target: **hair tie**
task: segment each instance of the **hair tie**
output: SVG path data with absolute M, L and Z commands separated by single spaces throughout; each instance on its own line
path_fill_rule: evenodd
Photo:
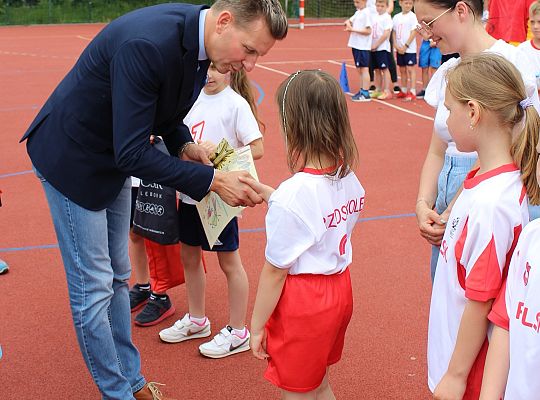
M 294 78 L 298 75 L 299 75 L 301 71 L 299 69 L 298 71 L 291 75 L 285 87 L 283 95 L 282 104 L 282 105 L 283 127 L 285 135 L 285 139 L 286 137 L 286 121 L 285 106 L 285 102 L 286 96 L 289 86 Z
M 526 97 L 526 98 L 519 102 L 520 105 L 523 110 L 526 110 L 526 108 L 533 106 L 533 103 L 531 98 L 530 97 Z

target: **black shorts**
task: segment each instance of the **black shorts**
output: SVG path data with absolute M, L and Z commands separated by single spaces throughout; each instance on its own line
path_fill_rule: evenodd
M 371 52 L 371 56 L 373 61 L 373 65 L 374 69 L 387 69 L 389 65 L 390 57 L 389 59 L 390 55 L 389 51 L 381 50 L 379 51 L 373 51 Z
M 417 64 L 417 60 L 416 53 L 411 53 L 399 54 L 398 52 L 396 60 L 398 66 L 413 66 Z
M 370 53 L 372 53 L 368 50 L 360 50 L 353 48 L 352 47 L 352 52 L 356 68 L 367 67 L 365 68 L 369 67 Z
M 198 212 L 195 205 L 180 202 L 178 213 L 179 227 L 179 237 L 181 243 L 192 246 L 200 246 L 205 251 L 236 251 L 239 247 L 239 235 L 237 217 L 233 218 L 225 228 L 218 238 L 212 249 L 210 249 Z
M 133 227 L 133 222 L 134 214 L 136 207 L 136 200 L 138 192 L 139 187 L 133 187 L 132 185 L 131 196 L 131 202 L 130 221 L 130 228 Z

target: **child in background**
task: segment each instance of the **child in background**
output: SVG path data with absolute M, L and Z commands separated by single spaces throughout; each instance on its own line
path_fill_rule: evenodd
M 227 279 L 229 306 L 229 322 L 212 340 L 199 346 L 200 353 L 211 358 L 220 358 L 249 350 L 249 332 L 245 325 L 249 286 L 248 279 L 240 258 L 238 223 L 236 217 L 227 225 L 212 248 L 208 244 L 194 201 L 186 195 L 182 195 L 179 210 L 181 253 L 187 290 L 189 312 L 172 326 L 158 333 L 162 341 L 173 343 L 210 336 L 211 326 L 205 312 L 205 291 L 206 277 L 201 262 L 201 250 L 217 252 L 219 264 Z M 246 74 L 243 70 L 234 73 L 220 74 L 214 66 L 210 65 L 206 85 L 184 121 L 191 131 L 194 140 L 207 148 L 209 154 L 215 150 L 216 145 L 225 137 L 233 148 L 250 145 L 254 160 L 263 156 L 263 143 L 258 121 L 256 117 L 256 108 Z
M 421 91 L 417 93 L 417 98 L 421 99 L 425 96 L 425 91 L 433 74 L 435 70 L 439 68 L 441 64 L 442 55 L 435 43 L 431 38 L 427 40 L 423 40 L 420 48 L 419 57 L 419 66 L 422 70 L 422 81 L 423 87 Z
M 491 336 L 482 385 L 481 400 L 517 399 L 537 399 L 540 392 L 540 381 L 537 376 L 540 369 L 540 296 L 540 255 L 538 248 L 540 241 L 540 220 L 536 219 L 527 224 L 520 236 L 511 261 L 506 282 L 498 296 L 489 315 L 490 321 L 495 325 Z M 540 182 L 540 165 L 537 160 L 536 175 L 537 182 Z M 534 113 L 533 106 L 526 111 Z M 540 153 L 538 145 L 536 151 Z
M 357 158 L 357 151 L 349 120 L 346 101 L 337 81 L 328 74 L 319 70 L 296 72 L 281 84 L 276 95 L 287 154 L 288 165 L 294 175 L 283 183 L 275 190 L 252 180 L 251 185 L 268 203 L 266 222 L 267 243 L 265 253 L 266 261 L 262 270 L 251 325 L 252 332 L 251 345 L 254 356 L 259 359 L 269 358 L 265 377 L 282 390 L 282 399 L 335 399 L 328 382 L 328 367 L 340 360 L 344 343 L 344 337 L 352 312 L 352 290 L 348 267 L 352 260 L 351 235 L 363 207 L 365 191 L 352 170 Z
M 535 73 L 537 85 L 537 88 L 540 92 L 540 1 L 534 1 L 529 8 L 529 24 L 533 36 L 531 40 L 522 43 L 517 47 L 524 51 L 528 55 Z
M 401 84 L 401 92 L 396 96 L 406 101 L 411 101 L 416 99 L 416 66 L 417 62 L 416 55 L 417 50 L 416 37 L 416 27 L 418 24 L 416 16 L 412 11 L 413 5 L 413 0 L 401 0 L 399 3 L 403 12 L 396 14 L 393 18 L 393 39 L 397 54 L 396 58 L 397 64 L 400 68 Z
M 353 16 L 344 22 L 345 28 L 350 34 L 348 46 L 351 47 L 356 68 L 359 73 L 361 88 L 356 94 L 352 96 L 352 101 L 359 102 L 366 102 L 371 100 L 369 93 L 369 63 L 372 39 L 371 36 L 372 28 L 371 14 L 369 10 L 366 6 L 367 0 L 354 0 L 354 4 L 357 10 Z
M 381 100 L 392 99 L 392 94 L 390 88 L 391 82 L 389 70 L 390 58 L 390 43 L 389 39 L 391 34 L 393 25 L 391 16 L 387 13 L 388 4 L 388 0 L 376 0 L 376 6 L 377 14 L 374 18 L 372 30 L 372 49 L 371 56 L 374 66 L 374 72 L 375 92 L 370 96 Z
M 477 151 L 480 168 L 471 171 L 464 182 L 462 191 L 452 208 L 441 245 L 431 299 L 428 339 L 428 382 L 435 398 L 478 399 L 488 344 L 487 334 L 489 322 L 487 318 L 493 301 L 499 293 L 514 248 L 522 228 L 528 223 L 527 194 L 533 202 L 539 200 L 540 192 L 534 176 L 539 122 L 517 68 L 500 55 L 486 52 L 464 57 L 459 64 L 448 73 L 445 105 L 449 111 L 448 128 L 459 151 L 466 152 Z

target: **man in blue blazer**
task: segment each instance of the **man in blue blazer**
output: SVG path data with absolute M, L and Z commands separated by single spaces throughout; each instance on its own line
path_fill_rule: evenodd
M 245 172 L 224 173 L 204 164 L 209 162 L 204 151 L 193 142 L 189 130 L 181 122 L 201 91 L 210 59 L 220 72 L 253 68 L 257 59 L 287 35 L 287 20 L 278 0 L 217 0 L 211 8 L 184 4 L 165 4 L 136 10 L 112 22 L 99 33 L 83 52 L 76 64 L 51 95 L 23 137 L 36 172 L 43 185 L 52 215 L 67 277 L 71 308 L 79 345 L 87 366 L 104 399 L 143 399 L 162 398 L 154 384 L 146 382 L 140 371 L 140 356 L 131 339 L 128 281 L 131 269 L 127 249 L 130 209 L 130 175 L 173 187 L 199 201 L 209 190 L 216 191 L 228 204 L 252 206 L 262 201 L 261 197 L 239 179 Z M 171 157 L 156 150 L 150 144 L 150 134 L 163 136 Z

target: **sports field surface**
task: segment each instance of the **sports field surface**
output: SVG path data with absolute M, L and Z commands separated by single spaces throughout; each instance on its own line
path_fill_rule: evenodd
M 102 28 L 103 24 L 0 27 L 0 184 L 3 206 L 0 210 L 0 257 L 10 264 L 10 273 L 0 276 L 0 378 L 2 399 L 98 399 L 99 394 L 90 377 L 78 348 L 70 314 L 63 266 L 43 191 L 32 171 L 25 147 L 17 142 L 48 96 L 74 63 L 85 46 Z M 348 331 L 342 360 L 331 369 L 330 382 L 338 399 L 391 400 L 427 399 L 426 354 L 427 323 L 430 293 L 429 266 L 430 247 L 420 238 L 413 213 L 419 174 L 431 134 L 433 111 L 422 99 L 407 103 L 397 100 L 354 103 L 348 99 L 351 121 L 360 154 L 357 175 L 367 191 L 365 208 L 352 239 L 354 254 L 350 269 L 353 282 L 355 309 Z M 198 354 L 199 339 L 174 345 L 161 343 L 156 333 L 184 315 L 187 306 L 185 287 L 173 288 L 169 293 L 177 310 L 175 316 L 149 328 L 133 327 L 134 340 L 141 353 L 143 372 L 148 380 L 166 383 L 165 392 L 178 399 L 212 399 L 237 398 L 258 400 L 279 398 L 279 391 L 262 378 L 266 363 L 254 359 L 249 352 L 219 360 L 206 359 Z M 274 187 L 290 175 L 286 166 L 283 141 L 280 134 L 274 95 L 278 86 L 289 74 L 301 69 L 323 69 L 338 78 L 343 60 L 348 63 L 347 71 L 352 92 L 358 91 L 358 79 L 347 44 L 348 34 L 339 27 L 318 27 L 302 31 L 294 29 L 263 58 L 249 75 L 258 94 L 260 116 L 266 125 L 264 157 L 257 163 L 259 178 Z M 250 315 L 264 258 L 265 236 L 264 228 L 265 204 L 245 211 L 240 223 L 241 255 L 250 280 Z M 214 334 L 228 322 L 226 283 L 215 256 L 207 254 L 207 314 L 213 325 Z

